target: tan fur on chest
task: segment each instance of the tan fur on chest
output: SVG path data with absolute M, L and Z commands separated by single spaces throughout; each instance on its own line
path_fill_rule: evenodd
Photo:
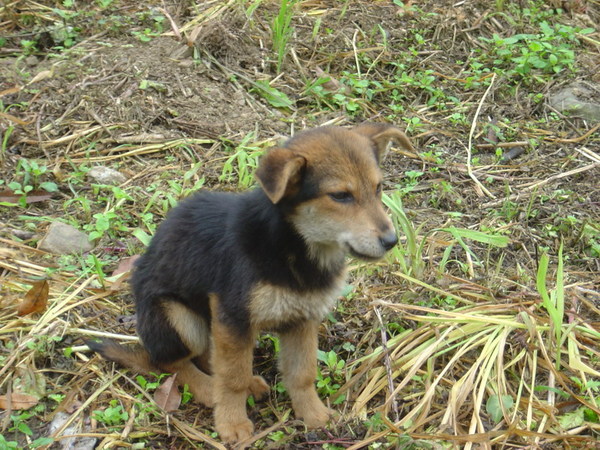
M 293 291 L 288 288 L 276 286 L 265 283 L 258 284 L 252 291 L 250 298 L 250 316 L 253 327 L 257 329 L 276 329 L 285 324 L 302 321 L 321 321 L 333 308 L 344 287 L 345 273 L 336 279 L 330 289 L 311 292 L 299 293 Z

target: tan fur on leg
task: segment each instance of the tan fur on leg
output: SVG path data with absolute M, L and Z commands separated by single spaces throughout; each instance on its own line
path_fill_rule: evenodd
M 177 383 L 181 386 L 187 384 L 191 393 L 196 401 L 206 406 L 211 407 L 214 405 L 213 392 L 213 380 L 211 376 L 199 370 L 191 360 L 183 360 L 165 367 L 164 370 L 170 372 L 177 373 Z
M 296 416 L 302 418 L 309 428 L 324 427 L 334 412 L 326 407 L 319 398 L 315 389 L 317 340 L 318 323 L 308 321 L 280 334 L 281 347 L 280 364 L 284 383 L 290 395 Z
M 253 341 L 249 339 L 243 340 L 218 319 L 218 298 L 213 294 L 210 299 L 212 318 L 213 351 L 211 361 L 211 367 L 213 371 L 215 410 L 214 408 L 215 427 L 224 442 L 231 443 L 240 441 L 250 437 L 253 433 L 254 427 L 246 412 L 246 402 L 249 390 L 257 383 L 252 374 Z M 262 388 L 257 388 L 259 394 Z

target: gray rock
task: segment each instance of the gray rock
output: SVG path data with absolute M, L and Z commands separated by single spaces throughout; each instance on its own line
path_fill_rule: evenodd
M 70 225 L 59 222 L 53 222 L 50 226 L 46 234 L 38 244 L 39 249 L 52 253 L 57 254 L 85 253 L 92 250 L 95 246 L 89 240 L 88 235 L 78 230 Z
M 595 90 L 591 87 L 589 87 L 582 83 L 575 82 L 565 87 L 553 94 L 548 98 L 548 102 L 551 107 L 561 112 L 571 116 L 575 116 L 593 122 L 600 121 L 600 86 Z
M 80 421 L 75 421 L 67 427 L 64 430 L 60 435 L 63 436 L 73 436 L 73 437 L 61 439 L 58 445 L 61 450 L 93 450 L 96 446 L 98 438 L 77 436 L 75 435 L 82 433 L 89 433 L 91 429 L 88 418 L 83 425 L 78 422 Z M 61 411 L 56 414 L 50 424 L 48 433 L 52 435 L 64 426 L 70 418 L 70 415 Z
M 113 185 L 122 184 L 127 180 L 125 176 L 121 173 L 111 168 L 103 166 L 96 166 L 87 172 L 87 176 L 91 178 L 95 181 L 100 184 Z
M 32 67 L 38 64 L 39 63 L 39 59 L 35 56 L 33 55 L 31 55 L 27 57 L 26 56 L 25 61 L 26 65 Z

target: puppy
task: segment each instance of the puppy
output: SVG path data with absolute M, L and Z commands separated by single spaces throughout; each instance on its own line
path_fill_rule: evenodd
M 256 175 L 261 188 L 241 194 L 201 192 L 192 196 L 173 209 L 157 231 L 147 251 L 140 259 L 132 277 L 137 313 L 137 331 L 143 346 L 125 347 L 111 341 L 89 341 L 88 345 L 106 358 L 141 371 L 157 370 L 176 373 L 178 384 L 186 384 L 198 402 L 214 408 L 215 427 L 224 442 L 236 442 L 252 436 L 253 426 L 246 413 L 247 396 L 263 397 L 270 390 L 262 377 L 253 375 L 252 363 L 255 340 L 260 329 L 279 333 L 281 348 L 279 366 L 296 415 L 312 428 L 326 425 L 332 413 L 319 398 L 315 388 L 318 330 L 320 322 L 333 307 L 345 283 L 347 254 L 366 260 L 378 260 L 397 243 L 395 230 L 381 203 L 382 177 L 379 166 L 392 140 L 413 151 L 411 143 L 401 130 L 391 125 L 368 123 L 351 128 L 323 127 L 299 133 L 284 145 L 270 150 L 261 160 Z

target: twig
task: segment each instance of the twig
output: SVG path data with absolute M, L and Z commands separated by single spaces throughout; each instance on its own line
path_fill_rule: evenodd
M 490 84 L 481 99 L 472 122 L 471 130 L 470 130 L 468 143 L 467 154 L 467 171 L 469 176 L 484 193 L 492 198 L 496 198 L 488 189 L 483 186 L 474 174 L 472 168 L 471 164 L 472 150 L 472 143 L 473 137 L 477 124 L 477 119 L 479 115 L 485 99 L 491 90 L 495 80 L 496 74 L 494 73 L 491 79 Z
M 536 188 L 545 185 L 552 181 L 573 175 L 593 169 L 600 166 L 600 162 L 594 162 L 594 163 L 562 173 L 551 176 L 547 179 L 530 183 L 520 186 L 523 190 L 528 191 L 534 190 Z M 502 199 L 486 203 L 481 206 L 484 208 L 488 208 L 497 206 L 503 203 L 508 200 L 512 201 L 521 197 L 524 193 L 517 193 Z
M 514 142 L 506 142 L 491 144 L 480 144 L 476 145 L 477 148 L 482 149 L 508 148 L 523 146 L 528 146 L 530 142 L 526 141 L 518 141 Z
M 382 348 L 384 355 L 384 363 L 386 370 L 388 385 L 391 398 L 387 401 L 391 402 L 392 408 L 394 415 L 395 422 L 399 422 L 400 418 L 398 407 L 396 399 L 396 391 L 394 387 L 393 378 L 393 373 L 392 368 L 387 342 L 386 328 L 383 323 L 383 321 L 379 309 L 380 308 L 374 307 L 374 310 L 381 327 Z
M 562 139 L 544 138 L 544 140 L 552 142 L 561 143 L 578 143 L 586 139 L 590 136 L 600 128 L 600 123 L 599 123 L 584 134 L 583 135 L 576 138 Z
M 358 30 L 356 30 L 353 36 L 352 41 L 352 45 L 355 62 L 357 72 L 359 80 L 361 78 L 362 78 L 360 67 L 360 63 L 358 58 L 358 54 L 357 50 L 356 41 Z
M 583 156 L 595 162 L 600 163 L 600 155 L 586 148 L 582 148 L 582 149 L 575 148 L 575 150 Z
M 182 36 L 178 26 L 177 25 L 175 21 L 169 13 L 165 6 L 163 1 L 163 6 L 162 8 L 158 8 L 165 16 L 168 20 L 170 24 L 172 30 L 177 40 L 181 42 L 182 40 Z

